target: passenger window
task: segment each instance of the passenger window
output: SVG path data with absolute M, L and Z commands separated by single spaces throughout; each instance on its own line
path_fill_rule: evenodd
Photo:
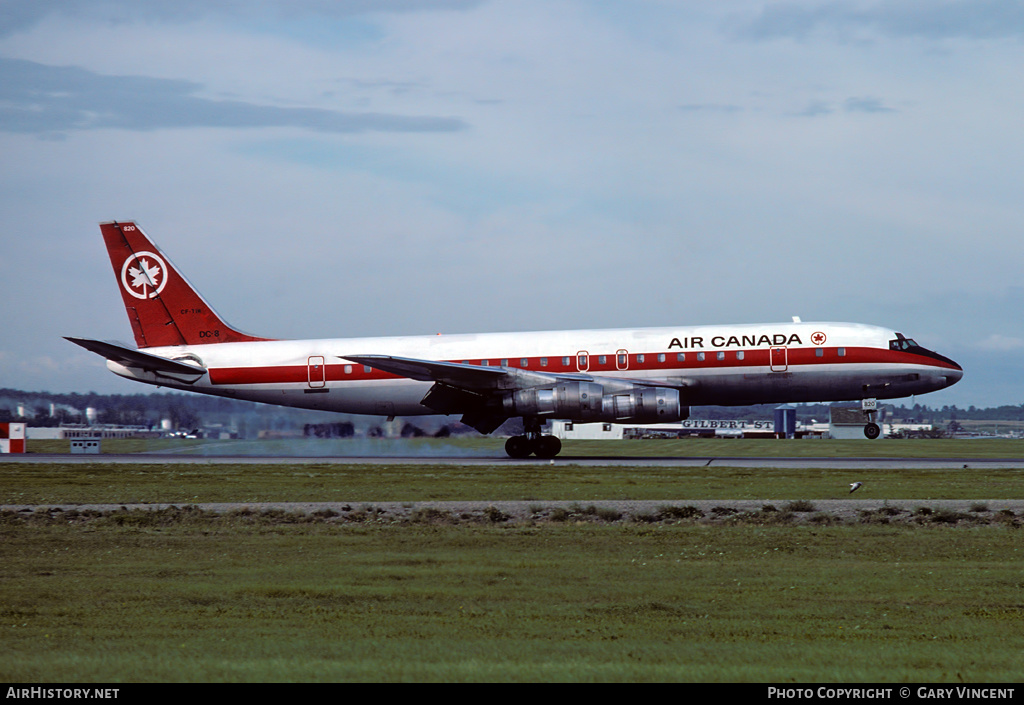
M 705 359 L 705 353 L 700 351 L 697 355 L 698 362 L 699 361 L 704 361 Z
M 717 352 L 716 356 L 718 360 L 724 360 L 725 358 L 725 353 L 724 351 L 721 351 Z
M 605 355 L 601 355 L 600 357 L 599 355 L 598 363 L 601 365 L 607 364 L 607 356 Z
M 736 356 L 737 360 L 743 360 L 745 356 L 745 352 L 743 351 L 737 351 Z
M 659 363 L 663 363 L 667 360 L 665 354 L 659 354 L 658 357 L 658 361 Z
M 677 353 L 677 362 L 685 362 L 686 357 L 686 353 Z
M 816 348 L 815 351 L 815 356 L 820 358 L 824 356 L 824 352 L 823 348 Z
M 638 354 L 636 359 L 638 364 L 643 364 L 645 360 L 645 358 L 644 354 Z
M 838 348 L 837 352 L 839 357 L 845 357 L 846 353 L 846 349 L 844 348 Z
M 528 367 L 528 359 L 523 357 L 520 361 L 521 367 L 525 368 Z
M 548 365 L 548 359 L 547 357 L 543 357 L 540 359 L 540 363 L 541 367 L 547 367 Z

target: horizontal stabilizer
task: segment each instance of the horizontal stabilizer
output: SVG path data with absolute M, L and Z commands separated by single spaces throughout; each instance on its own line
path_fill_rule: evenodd
M 206 373 L 206 368 L 184 362 L 165 358 L 131 348 L 119 343 L 72 337 L 65 337 L 65 339 L 101 356 L 127 367 L 133 367 L 160 374 L 201 376 Z

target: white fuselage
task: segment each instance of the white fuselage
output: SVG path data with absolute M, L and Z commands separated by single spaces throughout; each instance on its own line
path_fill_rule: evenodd
M 437 414 L 421 402 L 432 383 L 393 375 L 344 359 L 349 356 L 382 355 L 545 372 L 630 380 L 677 387 L 687 405 L 723 405 L 898 398 L 943 389 L 959 380 L 963 371 L 952 361 L 920 348 L 908 352 L 891 347 L 899 335 L 886 328 L 855 323 L 792 323 L 629 329 L 243 342 L 148 348 L 147 353 L 187 361 L 206 368 L 208 373 L 189 379 L 154 373 L 108 361 L 110 370 L 134 380 L 202 393 L 303 408 L 385 416 Z

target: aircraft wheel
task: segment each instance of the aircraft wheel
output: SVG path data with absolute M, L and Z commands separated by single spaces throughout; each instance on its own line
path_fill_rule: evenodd
M 546 435 L 539 438 L 535 443 L 534 452 L 538 458 L 548 459 L 556 457 L 561 449 L 561 443 L 560 439 L 552 435 Z
M 508 456 L 517 459 L 523 459 L 528 457 L 532 451 L 531 445 L 525 436 L 515 436 L 508 438 L 505 444 L 505 450 Z
M 873 440 L 878 438 L 881 432 L 881 430 L 878 424 L 872 423 L 868 423 L 864 428 L 864 434 L 866 438 Z

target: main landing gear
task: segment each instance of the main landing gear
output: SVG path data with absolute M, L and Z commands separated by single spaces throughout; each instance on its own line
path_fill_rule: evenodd
M 524 435 L 511 437 L 506 441 L 505 448 L 507 454 L 512 458 L 521 459 L 526 458 L 533 454 L 538 458 L 547 459 L 556 457 L 561 449 L 561 441 L 553 435 L 541 435 L 541 424 L 538 418 L 532 417 L 524 419 Z

